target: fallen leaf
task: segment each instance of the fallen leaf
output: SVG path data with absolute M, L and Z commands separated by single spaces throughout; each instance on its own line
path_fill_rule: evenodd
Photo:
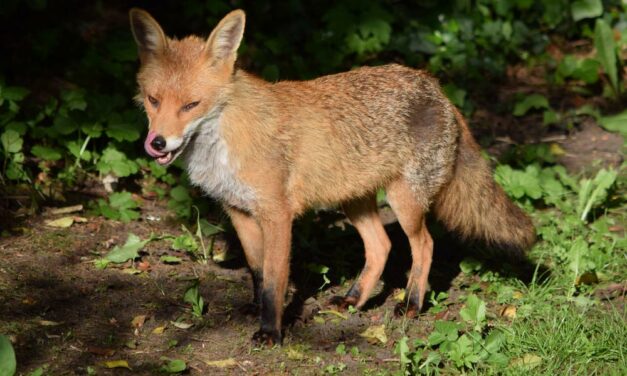
M 537 355 L 532 353 L 528 353 L 518 358 L 513 359 L 510 364 L 511 366 L 522 367 L 527 369 L 531 369 L 536 367 L 542 363 L 542 358 Z
M 365 331 L 359 335 L 366 338 L 369 343 L 375 344 L 379 342 L 383 344 L 386 344 L 388 340 L 387 336 L 385 332 L 385 325 L 383 324 L 381 325 L 368 327 Z
M 142 271 L 147 271 L 151 269 L 151 266 L 149 262 L 147 261 L 140 261 L 137 265 L 137 269 L 141 270 Z
M 406 294 L 405 289 L 400 289 L 394 294 L 393 299 L 397 301 L 402 302 L 405 300 Z
M 87 218 L 84 217 L 74 216 L 73 219 L 75 223 L 84 223 L 88 222 Z
M 36 303 L 37 301 L 34 299 L 30 297 L 27 297 L 22 300 L 22 303 L 28 305 L 32 305 Z
M 74 222 L 74 218 L 72 217 L 64 217 L 57 219 L 53 220 L 49 220 L 45 221 L 45 224 L 50 227 L 61 228 L 67 228 L 71 226 Z
M 50 212 L 52 215 L 56 215 L 73 213 L 78 212 L 83 210 L 83 205 L 79 204 L 80 205 L 76 205 L 58 208 L 51 209 Z
M 178 359 L 170 359 L 163 357 L 161 359 L 166 362 L 162 367 L 161 370 L 168 373 L 179 373 L 184 371 L 188 368 L 187 367 L 186 363 L 182 360 Z
M 151 332 L 154 334 L 163 334 L 166 328 L 166 326 L 159 326 L 161 327 L 157 327 Z
M 517 310 L 516 306 L 512 305 L 507 305 L 501 310 L 500 315 L 509 319 L 515 319 L 517 314 Z
M 552 155 L 557 156 L 561 156 L 566 154 L 566 152 L 559 144 L 555 143 L 551 143 L 549 147 L 549 150 Z
M 237 365 L 236 361 L 232 358 L 228 358 L 228 359 L 209 361 L 205 361 L 205 362 L 208 366 L 222 368 L 233 367 Z
M 137 341 L 134 339 L 129 339 L 125 344 L 126 347 L 130 349 L 136 349 L 137 345 Z
M 578 286 L 583 284 L 584 285 L 591 285 L 599 283 L 598 275 L 594 272 L 586 272 L 576 278 L 576 283 L 574 283 Z
M 522 292 L 518 291 L 514 291 L 512 295 L 513 298 L 519 300 L 517 299 L 521 299 L 524 296 Z
M 440 320 L 447 321 L 450 315 L 450 310 L 447 308 L 439 312 L 435 315 L 435 319 L 438 320 Z
M 122 268 L 122 273 L 126 274 L 135 275 L 142 273 L 142 271 L 138 269 L 134 268 L 124 268 L 123 270 Z
M 289 347 L 286 351 L 288 359 L 292 360 L 301 361 L 306 359 L 307 357 L 304 353 L 292 347 Z
M 114 355 L 115 351 L 114 349 L 109 348 L 105 348 L 93 346 L 91 346 L 87 348 L 87 352 L 97 355 L 104 356 L 110 356 Z
M 343 314 L 338 311 L 334 310 L 322 310 L 317 313 L 322 314 L 329 314 L 337 316 L 337 317 L 342 319 L 347 320 L 348 318 L 347 316 Z
M 114 263 L 122 263 L 135 258 L 139 257 L 139 250 L 152 240 L 152 237 L 145 240 L 141 240 L 136 234 L 129 233 L 128 237 L 125 243 L 122 247 L 116 246 L 104 257 L 108 260 Z
M 55 326 L 62 325 L 62 323 L 61 322 L 57 322 L 46 320 L 40 320 L 39 323 L 40 325 L 45 326 Z
M 193 323 L 179 322 L 170 321 L 171 324 L 176 327 L 180 329 L 188 329 L 194 325 Z
M 107 368 L 126 368 L 130 370 L 132 370 L 131 369 L 126 360 L 114 360 L 110 361 L 106 361 L 102 363 L 103 366 Z
M 144 324 L 146 320 L 147 316 L 145 315 L 137 315 L 139 316 L 135 316 L 132 321 L 132 326 L 136 328 L 141 328 Z
M 314 316 L 313 321 L 318 324 L 325 324 L 326 321 L 325 320 L 323 317 L 316 315 L 318 316 Z

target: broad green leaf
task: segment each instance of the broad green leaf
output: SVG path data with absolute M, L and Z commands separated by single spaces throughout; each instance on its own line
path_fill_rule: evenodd
M 573 2 L 571 6 L 571 13 L 574 21 L 577 21 L 588 18 L 593 18 L 601 16 L 603 13 L 603 8 L 601 0 L 579 0 Z
M 109 197 L 109 202 L 111 206 L 116 209 L 130 209 L 137 208 L 138 204 L 133 198 L 130 192 L 123 191 L 121 192 L 116 192 L 112 193 Z
M 143 248 L 146 244 L 152 240 L 152 238 L 147 239 L 143 240 L 133 233 L 129 233 L 126 243 L 121 247 L 117 246 L 104 257 L 111 262 L 116 263 L 122 263 L 139 257 L 139 250 Z
M 198 250 L 199 246 L 192 234 L 187 233 L 177 237 L 173 239 L 172 244 L 172 248 L 175 250 L 183 250 L 191 252 L 194 252 Z
M 170 190 L 170 197 L 176 201 L 186 201 L 190 199 L 191 198 L 189 194 L 188 189 L 183 186 L 180 185 L 175 187 Z
M 7 336 L 0 335 L 0 376 L 11 376 L 15 374 L 17 365 L 14 351 L 12 345 L 10 341 Z
M 166 361 L 166 362 L 162 367 L 162 371 L 169 373 L 179 373 L 184 371 L 188 368 L 187 367 L 186 363 L 182 360 L 178 359 L 171 359 L 163 358 L 161 359 Z
M 47 161 L 55 161 L 61 159 L 62 155 L 60 151 L 56 148 L 39 145 L 35 145 L 31 150 L 32 154 L 37 157 Z
M 621 134 L 622 136 L 627 138 L 627 110 L 615 115 L 602 117 L 600 120 L 602 127 L 610 131 L 617 132 Z
M 462 260 L 459 265 L 462 272 L 466 274 L 469 274 L 478 271 L 482 268 L 482 263 L 474 258 L 468 257 Z
M 31 92 L 27 89 L 22 87 L 18 87 L 12 86 L 14 87 L 3 87 L 0 93 L 0 97 L 7 100 L 14 101 L 21 101 Z
M 85 99 L 85 95 L 84 91 L 80 90 L 72 90 L 63 92 L 61 96 L 63 101 L 65 105 L 68 110 L 78 110 L 82 111 L 86 109 L 87 103 Z
M 483 323 L 486 317 L 486 306 L 485 302 L 478 298 L 476 295 L 473 294 L 468 297 L 464 306 L 460 311 L 460 315 L 462 319 L 474 325 L 475 331 L 480 331 Z
M 602 19 L 597 19 L 595 24 L 594 37 L 594 43 L 597 50 L 597 57 L 602 65 L 607 75 L 609 76 L 612 86 L 616 92 L 620 92 L 620 88 L 618 82 L 617 59 L 616 44 L 614 40 L 613 32 L 609 25 Z
M 10 153 L 17 153 L 21 151 L 23 144 L 23 140 L 20 136 L 19 133 L 13 130 L 6 130 L 0 137 L 0 141 L 5 152 Z
M 128 159 L 126 155 L 112 147 L 105 149 L 101 158 L 96 165 L 100 173 L 105 174 L 112 172 L 119 177 L 125 177 L 138 172 L 139 168 L 136 162 Z
M 516 116 L 522 116 L 526 114 L 530 109 L 546 109 L 550 108 L 548 101 L 546 97 L 540 94 L 532 94 L 525 97 L 520 101 L 516 103 L 513 113 Z

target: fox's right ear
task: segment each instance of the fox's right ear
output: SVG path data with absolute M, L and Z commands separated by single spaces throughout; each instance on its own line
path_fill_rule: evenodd
M 167 42 L 166 36 L 157 21 L 147 12 L 137 8 L 132 8 L 129 13 L 131 28 L 134 38 L 138 46 L 140 59 L 143 62 L 149 57 L 160 53 L 166 48 Z

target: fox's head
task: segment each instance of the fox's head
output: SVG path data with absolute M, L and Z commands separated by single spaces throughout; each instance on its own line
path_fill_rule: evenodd
M 168 38 L 156 20 L 143 10 L 133 8 L 130 12 L 131 29 L 138 47 L 141 66 L 137 78 L 140 90 L 135 100 L 145 109 L 149 122 L 149 131 L 144 144 L 145 149 L 159 164 L 167 165 L 179 156 L 199 126 L 219 114 L 220 109 L 225 103 L 232 83 L 236 53 L 242 39 L 245 25 L 245 13 L 240 10 L 233 11 L 224 17 L 214 29 L 206 40 L 192 35 L 180 40 Z

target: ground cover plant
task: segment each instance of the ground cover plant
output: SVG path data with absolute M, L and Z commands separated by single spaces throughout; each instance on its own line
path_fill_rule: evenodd
M 145 157 L 141 143 L 146 127 L 143 114 L 132 102 L 137 54 L 129 29 L 125 2 L 64 2 L 7 0 L 0 7 L 0 187 L 0 375 L 95 374 L 400 374 L 627 374 L 627 332 L 625 302 L 627 278 L 625 135 L 627 131 L 624 60 L 627 53 L 627 5 L 620 1 L 461 0 L 452 2 L 338 1 L 245 2 L 227 1 L 138 2 L 178 36 L 209 31 L 227 11 L 240 7 L 248 12 L 247 34 L 239 65 L 269 80 L 310 78 L 359 66 L 396 62 L 428 70 L 440 79 L 448 96 L 464 113 L 495 167 L 495 178 L 505 191 L 533 217 L 539 240 L 524 262 L 489 252 L 483 245 L 462 243 L 435 222 L 428 224 L 436 242 L 428 306 L 416 320 L 395 319 L 392 307 L 403 298 L 409 249 L 380 192 L 379 203 L 394 245 L 377 297 L 362 311 L 341 312 L 326 304 L 333 296 L 345 293 L 364 262 L 359 237 L 341 214 L 332 210 L 311 212 L 296 223 L 285 345 L 269 349 L 252 347 L 249 336 L 257 322 L 245 313 L 251 285 L 235 234 L 217 205 L 192 188 L 180 167 L 163 168 Z

